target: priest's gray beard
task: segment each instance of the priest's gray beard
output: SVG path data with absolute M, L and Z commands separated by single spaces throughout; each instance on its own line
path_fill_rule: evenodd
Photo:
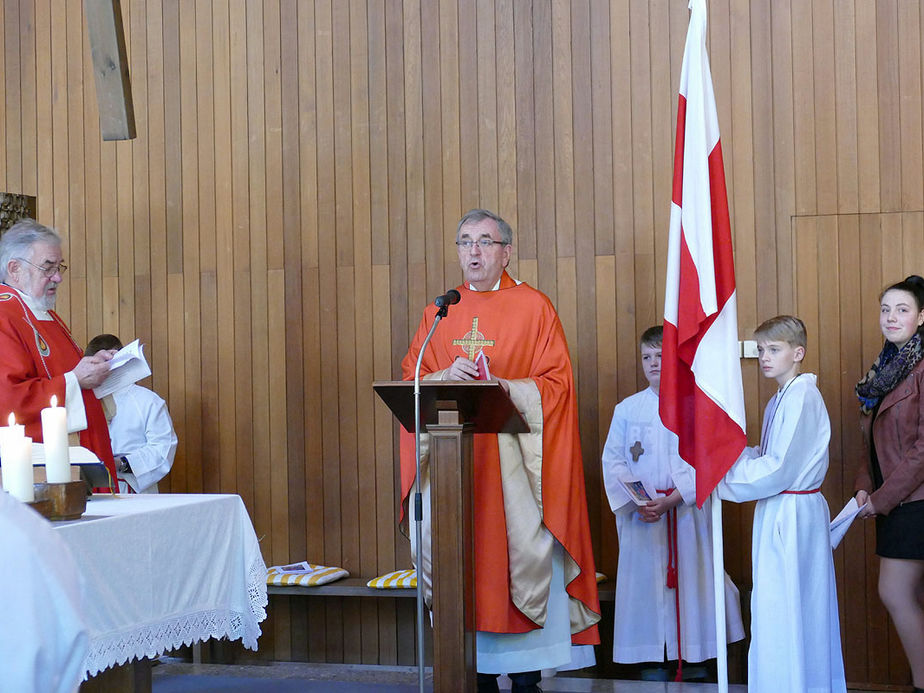
M 36 301 L 40 308 L 46 311 L 54 310 L 56 302 L 56 293 L 49 295 L 43 293 Z M 49 285 L 57 288 L 58 283 L 53 283 Z

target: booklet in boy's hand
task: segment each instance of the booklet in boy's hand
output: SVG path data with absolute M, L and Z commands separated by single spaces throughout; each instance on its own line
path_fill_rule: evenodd
M 619 479 L 617 480 L 627 495 L 637 506 L 643 506 L 655 498 L 656 494 L 642 481 L 637 479 Z
M 866 505 L 859 506 L 855 497 L 850 499 L 841 511 L 830 523 L 830 539 L 832 550 L 837 547 L 858 514 Z
M 138 338 L 117 352 L 110 362 L 110 371 L 101 385 L 93 390 L 95 395 L 100 398 L 118 391 L 150 375 L 151 371 L 143 354 L 143 348 Z

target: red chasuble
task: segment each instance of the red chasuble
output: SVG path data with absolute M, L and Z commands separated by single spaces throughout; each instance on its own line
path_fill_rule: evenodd
M 461 302 L 450 309 L 428 346 L 421 365 L 421 376 L 448 368 L 457 356 L 472 357 L 463 341 L 474 337 L 489 359 L 491 375 L 508 380 L 531 379 L 538 388 L 541 397 L 543 421 L 541 491 L 543 523 L 579 566 L 581 573 L 566 586 L 567 593 L 595 614 L 600 614 L 587 510 L 576 401 L 571 362 L 562 326 L 552 304 L 544 294 L 525 284 L 518 285 L 504 272 L 498 292 L 477 292 L 460 285 Z M 475 434 L 474 439 L 476 630 L 500 633 L 522 633 L 539 627 L 516 607 L 511 599 L 506 527 L 497 435 Z M 402 503 L 407 504 L 416 473 L 413 435 L 401 429 L 401 469 Z M 432 325 L 437 309 L 431 305 L 426 311 L 402 365 L 403 379 L 413 379 L 419 348 Z M 572 628 L 573 644 L 595 644 L 600 642 L 596 624 L 577 632 Z
M 52 320 L 38 320 L 15 290 L 0 286 L 0 425 L 5 425 L 10 411 L 15 414 L 17 422 L 25 425 L 25 434 L 37 442 L 42 442 L 40 410 L 49 406 L 52 395 L 56 395 L 59 403 L 64 403 L 66 387 L 64 374 L 72 370 L 83 356 L 83 351 L 76 343 L 61 318 L 51 310 Z M 106 466 L 112 479 L 117 478 L 106 421 L 101 404 L 91 390 L 81 390 L 89 428 L 79 433 L 80 444 L 92 451 Z

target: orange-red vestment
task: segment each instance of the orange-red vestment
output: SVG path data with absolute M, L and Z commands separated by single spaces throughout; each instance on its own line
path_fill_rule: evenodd
M 4 426 L 7 414 L 14 412 L 17 423 L 25 425 L 25 434 L 35 442 L 43 442 L 40 411 L 49 406 L 52 395 L 56 395 L 59 403 L 65 403 L 66 384 L 64 375 L 73 369 L 83 356 L 83 351 L 72 338 L 69 330 L 57 314 L 49 310 L 52 320 L 38 320 L 15 290 L 5 286 L 0 286 L 0 417 Z M 80 444 L 93 452 L 106 466 L 112 479 L 116 479 L 116 473 L 105 416 L 100 402 L 91 390 L 81 390 L 88 427 L 79 433 Z
M 572 616 L 572 644 L 595 644 L 600 641 L 595 623 L 600 614 L 587 510 L 573 373 L 563 329 L 554 307 L 544 294 L 524 283 L 518 285 L 504 272 L 498 291 L 477 292 L 460 285 L 461 298 L 439 325 L 425 353 L 421 368 L 422 377 L 448 368 L 457 356 L 467 356 L 464 346 L 452 342 L 472 336 L 491 343 L 481 347 L 488 357 L 491 376 L 509 380 L 533 380 L 541 398 L 541 482 L 538 501 L 542 522 L 580 570 L 566 586 L 568 595 L 584 615 L 578 626 Z M 500 633 L 522 633 L 541 627 L 517 608 L 510 594 L 511 584 L 498 435 L 476 434 L 474 440 L 476 630 Z M 416 475 L 414 437 L 401 429 L 401 471 L 402 503 L 407 503 Z M 403 379 L 413 379 L 419 349 L 435 319 L 436 307 L 428 306 L 402 365 Z M 477 335 L 470 335 L 477 317 Z

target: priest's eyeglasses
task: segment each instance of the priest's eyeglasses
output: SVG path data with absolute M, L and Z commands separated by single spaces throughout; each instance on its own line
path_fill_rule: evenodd
M 17 258 L 21 261 L 41 271 L 44 275 L 44 276 L 49 278 L 55 275 L 56 273 L 62 275 L 67 271 L 68 267 L 64 262 L 50 265 L 46 264 L 39 266 L 23 258 Z
M 476 243 L 483 250 L 488 250 L 494 245 L 507 245 L 506 243 L 488 238 L 481 238 L 476 241 L 467 239 L 456 242 L 456 245 L 465 250 L 470 250 Z

